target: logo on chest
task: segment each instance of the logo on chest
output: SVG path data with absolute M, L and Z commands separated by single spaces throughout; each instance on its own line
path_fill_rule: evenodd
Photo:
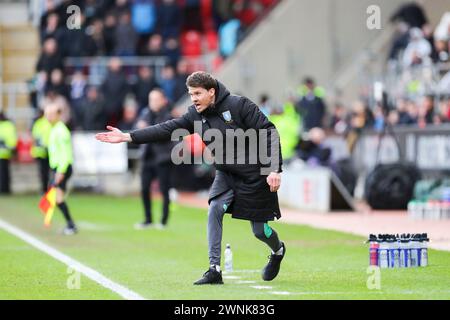
M 232 124 L 234 122 L 232 118 L 231 112 L 229 111 L 227 111 L 222 113 L 223 118 L 227 124 Z

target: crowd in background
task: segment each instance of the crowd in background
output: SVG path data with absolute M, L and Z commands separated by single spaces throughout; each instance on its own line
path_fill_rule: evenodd
M 42 50 L 36 66 L 36 76 L 31 82 L 33 90 L 31 99 L 34 107 L 38 109 L 49 100 L 59 99 L 65 107 L 67 121 L 72 129 L 89 130 L 99 130 L 104 128 L 106 124 L 117 126 L 125 126 L 147 106 L 147 97 L 152 88 L 160 87 L 173 104 L 186 93 L 185 82 L 187 77 L 197 66 L 192 59 L 199 58 L 209 54 L 217 57 L 213 60 L 217 67 L 222 60 L 233 53 L 244 32 L 279 0 L 79 0 L 67 1 L 47 0 L 43 9 L 39 31 Z M 88 75 L 92 72 L 87 65 L 67 67 L 66 58 L 95 57 L 110 57 L 106 71 L 100 83 L 93 83 Z M 166 61 L 163 67 L 157 70 L 154 66 L 144 64 L 129 66 L 123 60 L 132 57 L 150 58 L 155 57 L 163 57 Z M 71 5 L 77 5 L 81 10 L 80 15 L 72 19 L 67 10 Z M 74 28 L 77 23 L 81 28 Z
M 186 93 L 185 81 L 191 70 L 186 57 L 196 51 L 182 40 L 184 35 L 192 31 L 200 32 L 207 37 L 209 31 L 220 35 L 227 24 L 237 20 L 240 27 L 249 28 L 263 11 L 277 1 L 247 0 L 214 1 L 136 0 L 94 1 L 86 0 L 78 3 L 82 9 L 82 28 L 75 32 L 61 26 L 65 8 L 74 1 L 64 1 L 57 7 L 50 7 L 42 17 L 41 29 L 42 54 L 37 65 L 36 100 L 45 104 L 47 100 L 58 99 L 66 106 L 66 118 L 74 129 L 89 130 L 103 130 L 106 124 L 114 125 L 124 130 L 132 128 L 141 112 L 147 105 L 148 92 L 157 87 L 162 88 L 171 105 Z M 262 111 L 274 122 L 278 122 L 284 137 L 283 145 L 286 157 L 301 156 L 302 137 L 309 133 L 321 141 L 326 134 L 337 134 L 347 138 L 351 150 L 357 137 L 366 129 L 381 131 L 389 124 L 394 126 L 405 125 L 424 127 L 450 122 L 450 73 L 448 68 L 450 43 L 450 13 L 445 13 L 434 31 L 430 27 L 425 13 L 419 5 L 413 3 L 402 6 L 390 19 L 397 29 L 386 65 L 386 99 L 378 100 L 373 103 L 373 93 L 366 93 L 356 102 L 338 101 L 326 106 L 326 91 L 309 76 L 283 105 L 277 105 L 266 95 L 262 95 L 258 102 Z M 84 55 L 101 55 L 110 56 L 107 74 L 102 83 L 97 86 L 89 85 L 85 70 L 75 68 L 69 78 L 65 77 L 63 57 Z M 169 59 L 158 78 L 153 68 L 143 65 L 134 70 L 122 64 L 122 58 L 131 55 L 164 56 Z M 152 16 L 152 11 L 155 19 L 145 19 L 140 15 Z M 185 44 L 191 52 L 186 56 Z M 430 81 L 429 77 L 430 71 L 435 77 Z M 220 36 L 220 43 L 228 43 Z

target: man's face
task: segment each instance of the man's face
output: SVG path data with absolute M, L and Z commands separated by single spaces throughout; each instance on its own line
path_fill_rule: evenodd
M 168 101 L 167 100 L 165 96 L 161 92 L 157 91 L 152 91 L 149 95 L 149 106 L 151 110 L 155 112 L 159 112 L 161 110 L 166 106 Z
M 194 104 L 196 109 L 198 113 L 200 113 L 204 112 L 207 108 L 215 102 L 215 89 L 213 88 L 209 90 L 202 88 L 192 87 L 188 88 L 192 103 Z
M 58 107 L 54 104 L 51 104 L 45 107 L 45 116 L 50 123 L 53 124 L 54 124 L 59 121 Z

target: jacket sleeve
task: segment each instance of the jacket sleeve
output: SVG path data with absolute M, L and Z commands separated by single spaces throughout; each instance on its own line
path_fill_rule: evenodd
M 187 113 L 180 118 L 171 120 L 152 126 L 139 130 L 135 130 L 130 133 L 133 143 L 138 144 L 144 144 L 154 142 L 167 142 L 171 141 L 172 134 L 175 130 L 180 129 L 186 130 L 185 135 L 194 134 L 194 128 L 192 115 L 192 111 L 190 109 Z
M 271 157 L 271 163 L 262 166 L 264 167 L 270 167 L 274 171 L 281 173 L 283 161 L 282 156 L 280 139 L 278 131 L 273 123 L 269 121 L 265 115 L 261 112 L 258 106 L 247 98 L 243 97 L 241 101 L 240 115 L 243 122 L 247 129 L 251 129 L 250 128 L 258 130 L 264 129 L 268 130 L 267 141 L 267 155 Z M 272 144 L 278 144 L 278 154 L 272 155 L 271 148 L 272 150 Z M 274 155 L 278 161 L 274 161 Z

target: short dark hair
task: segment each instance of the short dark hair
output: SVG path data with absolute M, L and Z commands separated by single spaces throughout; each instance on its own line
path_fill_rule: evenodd
M 157 92 L 161 94 L 166 100 L 167 98 L 165 91 L 162 88 L 158 87 L 156 87 L 152 89 L 149 94 L 151 94 L 153 92 Z
M 188 87 L 199 88 L 203 88 L 207 90 L 209 90 L 213 88 L 217 90 L 217 81 L 209 74 L 205 72 L 201 71 L 197 72 L 195 72 L 188 77 L 186 82 L 186 86 Z
M 304 78 L 303 83 L 306 85 L 315 85 L 315 82 L 313 78 L 309 76 L 308 76 Z

